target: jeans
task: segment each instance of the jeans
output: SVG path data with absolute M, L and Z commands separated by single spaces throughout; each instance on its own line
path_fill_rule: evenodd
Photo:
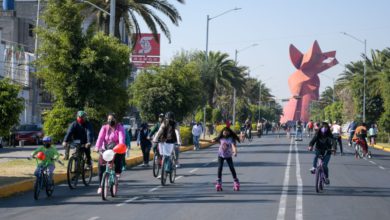
M 354 132 L 356 131 L 350 131 L 349 140 L 349 144 L 352 145 L 352 139 L 354 135 Z
M 150 155 L 151 145 L 141 145 L 141 149 L 143 154 L 143 158 L 144 164 L 148 164 L 149 162 Z
M 343 149 L 341 136 L 338 134 L 333 134 L 334 138 L 334 145 L 336 150 L 337 148 L 337 143 L 339 144 L 340 148 L 340 153 L 343 153 Z
M 193 141 L 195 149 L 199 149 L 200 148 L 199 141 L 200 136 L 196 136 L 194 134 L 193 138 Z
M 296 131 L 296 139 L 298 139 L 298 135 L 300 139 L 303 139 L 303 134 L 302 130 L 298 129 Z
M 323 164 L 324 172 L 327 179 L 329 177 L 329 173 L 328 164 L 330 160 L 331 156 L 331 152 L 327 152 L 325 156 L 323 158 Z M 313 167 L 315 168 L 317 167 L 318 157 L 321 154 L 319 150 L 315 150 L 315 156 L 313 162 Z
M 222 177 L 222 173 L 224 160 L 226 160 L 229 166 L 231 172 L 234 179 L 237 179 L 237 175 L 235 170 L 232 158 L 233 157 L 227 158 L 218 157 L 218 179 L 221 179 Z

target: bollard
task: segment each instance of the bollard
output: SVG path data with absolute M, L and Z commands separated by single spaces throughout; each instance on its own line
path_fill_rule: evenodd
M 25 141 L 24 140 L 20 140 L 19 143 L 19 147 L 24 147 L 24 143 Z

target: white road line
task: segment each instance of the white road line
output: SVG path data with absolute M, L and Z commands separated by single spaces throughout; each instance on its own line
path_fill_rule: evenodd
M 157 187 L 151 189 L 147 192 L 152 192 L 158 190 L 160 187 L 161 189 L 161 186 L 157 186 Z
M 295 218 L 297 220 L 302 220 L 303 218 L 303 200 L 302 195 L 303 183 L 300 172 L 300 165 L 299 154 L 297 144 L 295 141 L 296 164 L 296 169 L 297 187 L 296 209 Z
M 128 203 L 136 200 L 140 198 L 138 197 L 133 197 L 133 198 L 126 200 L 122 203 L 115 205 L 118 207 L 122 206 Z
M 200 169 L 198 168 L 196 168 L 188 172 L 192 173 L 197 171 L 198 170 Z
M 219 159 L 217 158 L 212 161 L 215 162 Z
M 381 169 L 384 170 L 386 169 L 382 166 L 377 166 Z
M 372 161 L 368 161 L 371 163 L 375 165 L 376 165 L 376 163 Z
M 206 167 L 212 163 L 210 162 L 205 164 L 204 163 L 203 167 Z
M 289 151 L 286 168 L 284 177 L 283 186 L 282 192 L 280 200 L 278 213 L 277 218 L 277 220 L 284 220 L 285 218 L 286 208 L 287 196 L 289 180 L 289 176 L 291 161 L 291 154 L 292 150 L 293 138 L 290 143 Z
M 177 180 L 183 177 L 184 176 L 179 176 L 174 179 Z
M 92 217 L 87 220 L 96 220 L 100 218 L 99 216 L 94 216 L 96 217 Z

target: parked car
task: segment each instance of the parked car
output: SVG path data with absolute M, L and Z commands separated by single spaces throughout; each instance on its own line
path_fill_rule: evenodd
M 40 144 L 44 135 L 43 132 L 42 127 L 39 126 L 34 124 L 25 124 L 17 126 L 15 129 L 14 128 L 11 132 L 11 139 L 13 142 L 13 146 L 18 145 L 19 141 L 23 141 L 27 144 Z

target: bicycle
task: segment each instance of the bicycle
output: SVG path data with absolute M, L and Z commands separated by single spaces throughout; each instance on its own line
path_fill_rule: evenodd
M 153 176 L 156 177 L 158 176 L 161 168 L 162 157 L 161 156 L 159 153 L 158 147 L 157 145 L 155 152 L 154 151 L 153 163 L 153 167 L 152 172 L 153 170 Z
M 74 140 L 72 144 L 70 144 L 70 148 L 75 148 L 76 150 L 69 159 L 68 163 L 67 174 L 67 181 L 70 188 L 71 189 L 75 189 L 77 186 L 79 177 L 81 175 L 83 182 L 85 186 L 89 186 L 90 183 L 92 179 L 93 173 L 93 169 L 92 164 L 88 165 L 86 162 L 86 156 L 84 152 L 79 149 L 82 147 L 86 147 L 80 144 L 80 140 Z
M 315 184 L 316 192 L 318 193 L 322 191 L 323 191 L 325 180 L 326 178 L 324 169 L 323 164 L 324 155 L 327 155 L 327 150 L 323 156 L 321 154 L 316 157 L 318 157 L 317 166 L 315 172 Z
M 369 159 L 372 158 L 371 152 L 367 150 L 366 156 L 365 154 L 364 156 L 363 147 L 361 147 L 365 144 L 364 141 L 359 138 L 359 139 L 356 140 L 355 145 L 355 158 L 364 158 L 362 157 L 367 156 Z
M 166 185 L 166 181 L 168 177 L 168 173 L 169 175 L 170 183 L 174 183 L 175 182 L 176 174 L 176 155 L 175 150 L 172 150 L 172 152 L 170 156 L 163 155 L 162 158 L 161 180 L 161 185 L 164 186 Z
M 38 158 L 34 157 L 36 161 L 37 166 L 39 169 L 37 173 L 36 178 L 34 182 L 34 193 L 33 195 L 35 200 L 38 200 L 40 192 L 44 187 L 46 192 L 47 197 L 51 197 L 54 190 L 54 180 L 49 178 L 49 176 L 48 163 L 43 166 L 39 166 L 39 162 Z M 57 162 L 63 166 L 64 165 L 61 161 L 57 160 L 52 160 Z M 26 159 L 31 160 L 30 156 Z
M 101 152 L 103 160 L 106 161 L 106 169 L 104 173 L 103 173 L 101 185 L 102 186 L 102 190 L 101 194 L 102 196 L 102 200 L 107 200 L 108 195 L 108 191 L 110 191 L 112 197 L 116 197 L 118 189 L 118 178 L 115 173 L 115 170 L 113 169 L 114 161 L 115 154 L 113 150 L 107 150 L 102 153 Z

